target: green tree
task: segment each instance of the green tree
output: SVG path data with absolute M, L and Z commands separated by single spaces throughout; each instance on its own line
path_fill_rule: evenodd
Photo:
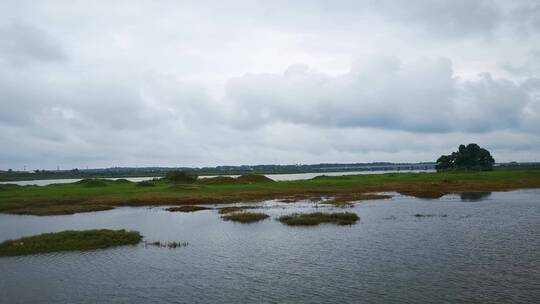
M 437 159 L 436 167 L 437 171 L 454 170 L 492 170 L 495 162 L 489 151 L 476 144 L 472 143 L 466 146 L 464 145 L 460 145 L 457 152 L 453 152 L 451 155 L 443 155 Z

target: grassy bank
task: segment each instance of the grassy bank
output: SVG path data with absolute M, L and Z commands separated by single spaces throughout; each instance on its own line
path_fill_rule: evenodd
M 65 251 L 90 250 L 105 248 L 123 245 L 130 245 L 139 243 L 143 237 L 138 232 L 121 230 L 111 230 L 104 229 L 100 230 L 74 231 L 65 231 L 54 233 L 41 234 L 36 236 L 24 237 L 19 239 L 6 241 L 0 244 L 0 256 L 14 256 Z
M 313 226 L 318 225 L 322 223 L 331 223 L 339 225 L 351 225 L 358 221 L 359 217 L 354 213 L 347 212 L 339 213 L 326 213 L 316 212 L 318 213 L 297 214 L 281 216 L 277 219 L 282 223 L 291 226 Z
M 185 205 L 212 204 L 256 201 L 267 199 L 280 199 L 293 202 L 304 199 L 318 200 L 322 197 L 333 197 L 335 203 L 342 204 L 351 201 L 382 198 L 377 196 L 366 195 L 373 192 L 392 191 L 423 198 L 437 198 L 447 193 L 458 192 L 473 192 L 502 191 L 525 188 L 540 188 L 540 171 L 493 171 L 487 172 L 405 173 L 394 173 L 350 176 L 320 177 L 308 180 L 271 182 L 251 176 L 248 181 L 221 179 L 210 182 L 201 180 L 191 184 L 174 183 L 165 181 L 155 181 L 152 187 L 142 187 L 133 182 L 104 180 L 42 186 L 30 186 L 0 185 L 0 212 L 18 214 L 52 215 L 104 210 L 120 206 Z

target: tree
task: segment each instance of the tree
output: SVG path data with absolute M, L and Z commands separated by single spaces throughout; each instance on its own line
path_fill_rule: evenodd
M 451 155 L 443 155 L 437 159 L 436 167 L 437 171 L 456 170 L 492 170 L 495 162 L 489 151 L 476 144 L 472 143 L 466 146 L 464 145 L 460 145 L 457 152 L 453 152 Z

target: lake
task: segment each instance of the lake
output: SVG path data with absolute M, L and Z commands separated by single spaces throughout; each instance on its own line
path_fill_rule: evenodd
M 311 173 L 278 174 L 266 174 L 266 176 L 276 181 L 301 180 L 314 178 L 314 177 L 323 175 L 332 176 L 357 175 L 370 174 L 399 173 L 436 172 L 435 170 L 390 170 L 384 171 L 359 171 L 337 172 Z M 48 180 L 34 180 L 20 181 L 0 182 L 0 184 L 15 184 L 23 186 L 28 185 L 34 185 L 43 186 L 51 184 L 66 183 L 72 183 L 82 180 L 80 179 L 50 179 Z M 161 177 L 127 177 L 121 179 L 126 179 L 133 182 L 138 182 Z M 212 176 L 201 176 L 198 178 L 204 178 L 217 177 L 214 175 Z M 237 177 L 240 175 L 221 175 L 224 176 Z M 121 178 L 103 178 L 105 179 L 116 180 Z
M 396 194 L 390 199 L 357 203 L 353 208 L 337 208 L 307 202 L 289 203 L 267 201 L 257 204 L 273 218 L 258 223 L 244 224 L 223 221 L 215 209 L 190 213 L 171 213 L 159 208 L 120 208 L 109 211 L 61 216 L 36 217 L 0 214 L 0 241 L 23 236 L 69 229 L 122 228 L 141 231 L 147 241 L 173 241 L 190 242 L 187 247 L 171 249 L 140 245 L 101 250 L 0 258 L 0 303 L 306 303 L 532 303 L 540 299 L 540 189 L 505 192 L 452 194 L 433 200 L 423 200 Z M 314 227 L 288 227 L 275 220 L 278 215 L 314 211 L 353 211 L 362 218 L 355 226 L 322 225 Z

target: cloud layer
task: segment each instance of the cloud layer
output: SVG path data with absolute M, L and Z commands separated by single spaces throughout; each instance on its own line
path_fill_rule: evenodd
M 43 3 L 38 1 L 0 3 L 0 84 L 0 169 L 27 167 L 32 168 L 166 165 L 193 166 L 229 164 L 397 161 L 431 161 L 462 143 L 477 142 L 491 150 L 498 161 L 540 161 L 540 49 L 538 8 L 534 1 L 412 1 L 405 6 L 392 1 L 339 1 L 331 5 L 323 1 L 273 2 L 234 1 L 224 4 L 197 2 L 160 2 L 138 1 L 120 2 L 113 9 L 104 2 Z

